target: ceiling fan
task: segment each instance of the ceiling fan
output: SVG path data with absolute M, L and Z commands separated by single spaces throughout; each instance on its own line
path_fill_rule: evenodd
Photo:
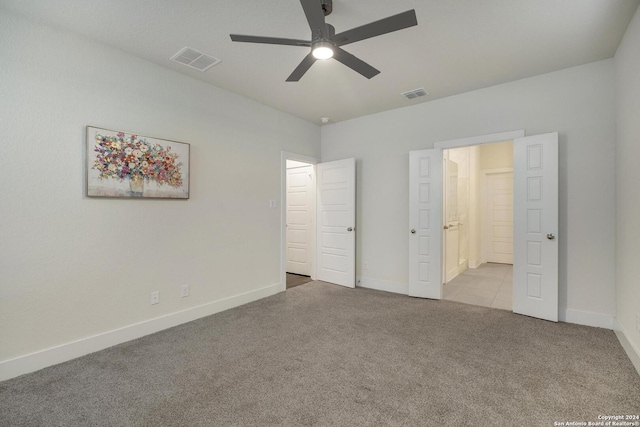
M 333 58 L 369 79 L 380 73 L 377 69 L 342 49 L 342 46 L 362 40 L 417 25 L 415 10 L 411 10 L 336 34 L 333 26 L 325 22 L 325 17 L 332 12 L 333 0 L 300 0 L 303 9 L 311 30 L 311 41 L 294 39 L 231 34 L 231 41 L 242 42 L 310 47 L 311 51 L 285 81 L 290 82 L 297 82 L 306 73 L 316 60 Z

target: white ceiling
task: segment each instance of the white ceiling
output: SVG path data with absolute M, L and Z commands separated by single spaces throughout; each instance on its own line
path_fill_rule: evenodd
M 335 60 L 317 61 L 298 83 L 288 83 L 284 81 L 308 52 L 308 48 L 231 42 L 229 33 L 309 39 L 310 31 L 299 0 L 0 0 L 0 6 L 39 21 L 76 32 L 155 63 L 247 97 L 318 124 L 323 116 L 336 122 L 443 97 L 612 57 L 640 0 L 334 0 L 333 12 L 326 20 L 340 32 L 411 9 L 416 9 L 418 26 L 348 45 L 344 49 L 380 70 L 380 74 L 368 80 Z M 185 45 L 221 59 L 221 63 L 203 73 L 172 62 L 168 59 Z M 430 96 L 408 101 L 400 93 L 424 86 Z

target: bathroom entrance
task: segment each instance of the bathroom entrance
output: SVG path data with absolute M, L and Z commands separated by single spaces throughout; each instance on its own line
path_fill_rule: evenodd
M 512 310 L 513 242 L 513 141 L 502 142 L 443 150 L 443 263 L 444 299 L 507 310 Z

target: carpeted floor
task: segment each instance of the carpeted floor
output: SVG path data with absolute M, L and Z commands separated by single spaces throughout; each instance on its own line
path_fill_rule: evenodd
M 562 323 L 555 324 L 499 310 L 446 301 L 430 301 L 365 289 L 349 289 L 313 281 L 259 301 L 18 378 L 0 383 L 0 425 L 5 426 L 345 426 L 553 426 L 554 422 L 597 421 L 599 415 L 640 414 L 640 379 L 612 331 Z

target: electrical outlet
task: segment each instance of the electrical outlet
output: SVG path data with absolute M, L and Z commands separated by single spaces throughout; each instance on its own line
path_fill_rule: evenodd
M 364 270 L 368 270 L 369 266 L 368 267 L 368 262 L 364 262 L 363 264 L 363 268 Z
M 276 200 L 270 200 L 269 203 L 269 207 L 272 208 L 276 208 L 277 206 Z
M 181 297 L 188 297 L 189 295 L 189 285 L 182 285 L 181 288 Z
M 151 293 L 151 305 L 159 304 L 159 291 L 156 291 Z

